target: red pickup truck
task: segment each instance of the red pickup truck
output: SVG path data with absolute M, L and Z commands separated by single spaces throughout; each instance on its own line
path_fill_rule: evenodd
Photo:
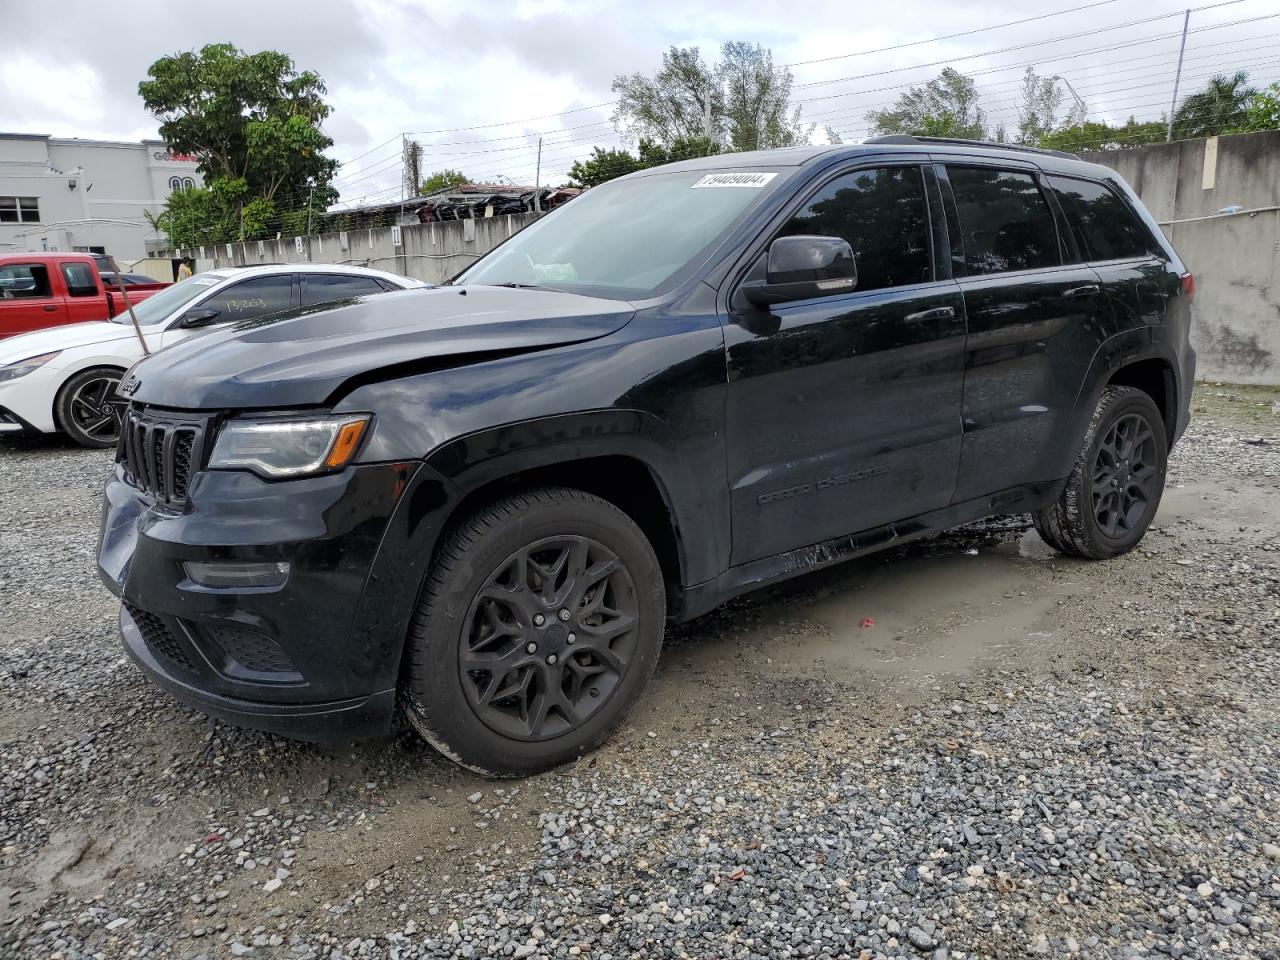
M 107 319 L 126 308 L 118 288 L 105 286 L 94 258 L 87 254 L 65 253 L 19 253 L 0 256 L 0 339 L 18 334 L 63 324 Z M 171 284 L 162 282 L 144 284 L 128 283 L 124 287 L 130 302 L 137 303 Z

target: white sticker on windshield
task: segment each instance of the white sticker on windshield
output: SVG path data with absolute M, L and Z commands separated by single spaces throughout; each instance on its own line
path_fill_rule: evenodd
M 761 188 L 778 175 L 776 172 L 735 172 L 733 173 L 719 173 L 706 175 L 691 186 L 694 188 L 729 187 Z

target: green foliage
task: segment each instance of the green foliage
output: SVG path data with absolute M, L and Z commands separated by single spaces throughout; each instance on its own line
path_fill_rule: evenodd
M 865 118 L 875 135 L 896 134 L 983 139 L 989 136 L 985 114 L 978 104 L 978 97 L 974 81 L 948 66 L 943 69 L 938 77 L 921 86 L 913 87 L 899 96 L 893 108 L 869 112 Z
M 792 75 L 786 67 L 773 64 L 771 51 L 755 43 L 727 42 L 721 46 L 720 61 L 712 66 L 704 61 L 697 47 L 671 47 L 663 56 L 662 67 L 652 78 L 639 73 L 616 77 L 611 88 L 620 96 L 613 118 L 617 128 L 670 149 L 704 139 L 733 150 L 779 147 L 808 142 L 815 126 L 802 124 L 800 108 L 791 106 Z
M 570 186 L 588 188 L 635 171 L 679 160 L 720 153 L 719 145 L 703 137 L 696 137 L 675 142 L 668 148 L 648 139 L 641 139 L 636 156 L 626 150 L 594 148 L 591 156 L 583 161 L 576 161 L 570 171 Z
M 443 190 L 455 187 L 469 182 L 469 178 L 460 170 L 446 168 L 430 175 L 422 182 L 420 190 L 421 195 L 428 195 Z
M 1257 93 L 1257 89 L 1248 85 L 1248 74 L 1243 70 L 1230 76 L 1218 75 L 1211 78 L 1204 89 L 1186 97 L 1174 112 L 1173 125 L 1173 139 L 1186 139 L 1215 136 L 1236 130 L 1246 123 L 1250 104 Z
M 315 210 L 336 201 L 337 193 L 330 185 L 338 164 L 322 153 L 333 144 L 320 126 L 332 109 L 321 99 L 326 89 L 320 77 L 311 71 L 298 72 L 289 56 L 272 50 L 248 55 L 230 44 L 210 44 L 199 50 L 159 58 L 148 70 L 148 78 L 138 85 L 146 107 L 160 122 L 160 135 L 174 152 L 196 154 L 206 187 L 173 194 L 160 218 L 174 243 L 215 242 L 262 237 L 280 222 L 279 211 Z
M 1072 153 L 1121 149 L 1165 141 L 1166 121 L 1137 122 L 1132 116 L 1124 125 L 1116 126 L 1091 121 L 1060 129 L 1041 137 L 1039 145 L 1046 148 L 1061 150 Z
M 1234 132 L 1245 132 L 1280 129 L 1280 83 L 1273 83 L 1266 89 L 1256 92 L 1249 102 L 1243 122 Z

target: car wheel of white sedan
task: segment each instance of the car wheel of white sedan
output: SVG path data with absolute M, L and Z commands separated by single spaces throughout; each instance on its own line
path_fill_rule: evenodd
M 100 367 L 82 371 L 69 379 L 59 392 L 55 407 L 59 426 L 76 444 L 91 448 L 104 448 L 114 446 L 118 439 L 125 406 L 116 391 L 124 372 L 116 368 Z

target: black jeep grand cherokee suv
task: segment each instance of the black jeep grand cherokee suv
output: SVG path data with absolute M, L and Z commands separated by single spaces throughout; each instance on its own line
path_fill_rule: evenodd
M 156 683 L 195 708 L 234 723 L 307 739 L 350 738 L 390 731 L 400 717 L 457 762 L 493 774 L 519 775 L 562 763 L 601 743 L 638 700 L 655 667 L 665 623 L 698 616 L 739 592 L 990 514 L 1032 511 L 1042 537 L 1065 554 L 1102 560 L 1132 549 L 1161 500 L 1167 452 L 1186 426 L 1195 357 L 1187 341 L 1192 279 L 1145 209 L 1112 171 L 1059 154 L 993 145 L 894 137 L 857 145 L 736 154 L 677 163 L 608 182 L 525 229 L 442 288 L 385 295 L 244 323 L 145 359 L 121 387 L 131 401 L 101 526 L 100 575 L 122 601 L 120 624 L 126 649 Z

